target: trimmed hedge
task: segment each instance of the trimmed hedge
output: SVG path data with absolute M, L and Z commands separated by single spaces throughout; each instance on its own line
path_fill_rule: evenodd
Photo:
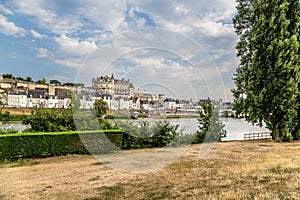
M 7 160 L 12 160 L 20 158 L 44 157 L 71 154 L 89 154 L 106 153 L 117 149 L 122 148 L 123 136 L 123 130 L 102 130 L 100 131 L 82 131 L 62 132 L 40 133 L 31 133 L 9 134 L 0 135 L 0 162 Z

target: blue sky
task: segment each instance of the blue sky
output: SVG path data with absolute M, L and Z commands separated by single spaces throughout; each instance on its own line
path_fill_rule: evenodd
M 232 100 L 230 91 L 234 86 L 232 78 L 239 61 L 236 57 L 235 45 L 237 40 L 231 21 L 236 11 L 234 0 L 199 0 L 195 1 L 189 0 L 184 1 L 176 0 L 154 1 L 150 0 L 140 1 L 136 0 L 118 1 L 81 0 L 74 1 L 66 0 L 1 0 L 0 5 L 0 73 L 11 73 L 17 76 L 25 77 L 30 76 L 35 80 L 43 78 L 47 80 L 56 79 L 62 82 L 82 82 L 89 86 L 93 77 L 113 73 L 116 78 L 129 78 L 137 89 L 144 89 L 151 92 L 155 91 L 164 92 L 176 98 L 195 99 L 211 97 L 215 99 Z

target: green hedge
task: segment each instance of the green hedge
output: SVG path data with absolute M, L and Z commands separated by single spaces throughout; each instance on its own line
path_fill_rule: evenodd
M 0 135 L 0 162 L 7 160 L 12 160 L 20 158 L 37 157 L 43 157 L 63 155 L 70 154 L 81 154 L 100 153 L 104 153 L 112 151 L 122 147 L 123 135 L 123 130 L 104 130 L 102 131 L 82 131 L 78 132 L 74 131 L 70 132 L 63 132 L 41 133 L 30 133 L 10 134 Z M 110 144 L 113 143 L 114 145 Z

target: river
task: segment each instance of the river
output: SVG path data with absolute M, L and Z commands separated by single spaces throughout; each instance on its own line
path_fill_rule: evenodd
M 222 142 L 223 141 L 244 140 L 244 133 L 263 132 L 269 132 L 269 130 L 263 127 L 258 127 L 246 122 L 244 119 L 227 118 L 223 118 L 221 119 L 225 126 L 226 134 L 226 138 L 222 138 Z M 198 128 L 197 123 L 197 119 L 195 118 L 177 118 L 175 119 L 167 119 L 171 124 L 176 125 L 174 124 L 179 124 L 179 129 L 182 129 L 183 133 L 189 134 L 190 133 L 194 133 L 196 132 Z M 27 126 L 23 125 L 19 122 L 7 122 L 9 123 L 2 124 L 6 127 L 12 127 L 20 131 L 24 130 L 24 129 L 28 128 Z M 138 123 L 140 121 L 146 120 L 152 122 L 159 120 L 157 119 L 146 118 L 144 119 L 133 120 L 133 121 Z
M 226 134 L 226 138 L 222 138 L 222 141 L 244 140 L 244 133 L 249 133 L 270 132 L 269 130 L 264 127 L 255 126 L 250 123 L 247 123 L 244 119 L 228 118 L 221 118 L 222 121 L 225 126 Z M 176 125 L 174 124 L 179 124 L 179 129 L 183 129 L 183 133 L 187 133 L 185 134 L 194 133 L 198 130 L 197 120 L 196 118 L 178 118 L 174 119 L 167 119 L 171 124 Z M 147 119 L 143 119 L 133 120 L 137 122 L 145 120 L 150 121 L 157 121 L 157 119 L 145 118 Z

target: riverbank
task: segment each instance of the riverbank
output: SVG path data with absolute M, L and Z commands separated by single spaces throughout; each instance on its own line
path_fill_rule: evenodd
M 119 111 L 109 110 L 107 114 L 107 118 L 110 119 L 128 119 L 133 118 L 131 119 L 138 118 L 155 118 L 159 119 L 186 118 L 195 118 L 198 116 L 197 113 L 192 113 L 172 114 L 164 114 L 146 113 L 144 112 L 140 113 L 128 113 L 128 111 Z M 7 107 L 2 107 L 1 109 L 2 113 L 9 112 L 11 116 L 12 115 L 28 115 L 36 108 L 27 108 Z M 90 114 L 90 110 L 83 110 L 83 113 Z M 54 108 L 49 108 L 47 109 L 54 110 L 60 110 L 62 109 Z
M 284 143 L 277 143 L 270 141 L 253 142 L 227 142 L 217 143 L 205 159 L 198 156 L 201 145 L 192 145 L 185 154 L 170 165 L 156 172 L 135 174 L 126 173 L 111 168 L 100 162 L 90 155 L 73 155 L 40 159 L 18 160 L 20 161 L 0 165 L 0 189 L 0 199 L 169 199 L 173 198 L 184 199 L 299 199 L 300 175 L 300 142 Z M 144 149 L 135 151 L 150 151 Z

